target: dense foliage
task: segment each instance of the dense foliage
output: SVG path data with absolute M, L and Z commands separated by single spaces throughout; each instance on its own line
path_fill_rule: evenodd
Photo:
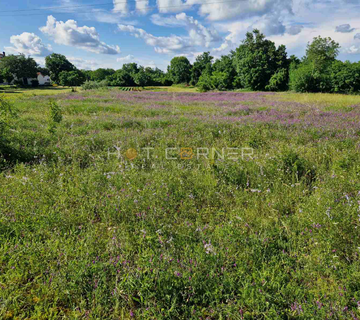
M 14 55 L 10 55 L 5 57 L 0 60 L 0 77 L 7 82 L 10 83 L 13 81 L 20 85 L 24 85 L 28 84 L 27 82 L 27 78 L 37 78 L 38 66 L 34 59 L 30 57 L 25 57 L 25 55 L 20 55 L 16 56 Z
M 47 69 L 49 70 L 51 79 L 54 83 L 59 84 L 60 82 L 60 76 L 61 72 L 65 71 L 66 72 L 72 71 L 77 68 L 69 61 L 67 59 L 64 55 L 53 53 L 45 58 L 45 64 Z
M 346 93 L 358 93 L 360 89 L 360 62 L 354 63 L 336 60 L 339 53 L 340 45 L 330 38 L 315 37 L 312 42 L 308 44 L 305 56 L 301 60 L 294 56 L 288 57 L 285 45 L 275 46 L 274 42 L 267 39 L 258 29 L 247 33 L 245 38 L 237 49 L 215 60 L 208 51 L 198 55 L 193 65 L 185 56 L 173 57 L 165 73 L 161 69 L 140 66 L 135 63 L 126 63 L 118 70 L 101 68 L 94 70 L 79 70 L 63 55 L 54 53 L 45 58 L 46 68 L 39 67 L 33 59 L 22 56 L 8 56 L 0 61 L 0 81 L 11 82 L 17 78 L 17 84 L 26 84 L 25 78 L 33 78 L 37 70 L 44 75 L 50 74 L 52 82 L 65 86 L 80 86 L 87 80 L 86 89 L 102 87 L 105 82 L 108 86 L 129 87 L 162 86 L 177 85 L 190 85 L 195 86 L 201 91 L 217 90 L 221 91 L 239 89 L 258 91 L 282 91 L 293 90 L 299 92 L 323 92 Z M 34 80 L 32 85 L 37 86 L 38 82 Z M 103 83 L 98 87 L 95 82 Z

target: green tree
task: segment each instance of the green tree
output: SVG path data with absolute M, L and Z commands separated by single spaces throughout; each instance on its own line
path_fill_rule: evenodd
M 306 53 L 306 60 L 312 63 L 315 69 L 322 70 L 330 66 L 328 65 L 335 61 L 336 57 L 338 56 L 339 52 L 340 45 L 329 37 L 321 38 L 323 37 L 319 36 L 315 37 L 311 43 L 308 43 Z
M 47 69 L 49 70 L 51 79 L 54 83 L 59 84 L 60 84 L 60 79 L 59 77 L 61 72 L 66 71 L 73 71 L 75 68 L 73 64 L 69 61 L 67 59 L 64 55 L 53 53 L 45 58 L 45 64 Z
M 231 89 L 239 87 L 236 84 L 235 79 L 237 75 L 236 69 L 235 69 L 233 61 L 233 53 L 230 53 L 232 54 L 221 56 L 221 59 L 217 59 L 213 65 L 213 68 L 214 72 L 226 73 L 227 77 L 224 84 L 226 89 Z
M 134 75 L 134 82 L 139 86 L 143 87 L 147 85 L 150 85 L 152 80 L 148 69 L 147 73 L 144 68 L 145 67 L 140 67 L 138 72 Z
M 191 65 L 189 61 L 186 57 L 182 56 L 180 57 L 175 57 L 171 60 L 170 65 L 169 67 L 168 65 L 168 72 L 170 77 L 174 84 L 187 83 L 189 83 L 191 76 Z
M 1 64 L 0 67 L 0 82 L 2 82 L 1 79 L 7 83 L 11 83 L 14 79 L 14 76 L 10 71 L 9 67 L 7 67 L 1 68 Z
M 135 84 L 134 80 L 133 79 L 130 74 L 126 71 L 121 69 L 119 69 L 112 75 L 107 77 L 110 86 L 134 86 Z
M 331 70 L 334 63 L 339 52 L 340 45 L 330 38 L 323 38 L 319 36 L 314 38 L 312 42 L 308 44 L 305 56 L 300 64 L 292 62 L 290 69 L 290 82 L 289 84 L 291 89 L 300 92 L 330 92 L 332 89 L 332 74 Z
M 115 70 L 113 69 L 109 69 L 99 68 L 99 69 L 92 71 L 90 71 L 90 80 L 95 81 L 100 81 L 104 80 L 109 76 L 113 75 L 115 72 Z
M 196 85 L 199 80 L 199 79 L 202 74 L 206 69 L 209 70 L 209 65 L 211 68 L 212 64 L 213 58 L 210 54 L 210 52 L 204 52 L 204 53 L 196 57 L 196 61 L 195 61 L 191 70 L 191 79 L 190 84 L 195 85 Z
M 354 93 L 360 91 L 360 62 L 352 63 L 349 61 L 341 62 L 343 61 L 334 61 L 331 66 L 331 82 L 332 92 L 341 93 Z
M 236 50 L 234 57 L 234 63 L 242 86 L 254 90 L 264 90 L 269 81 L 279 68 L 282 68 L 286 63 L 286 51 L 284 46 L 280 46 L 277 50 L 273 41 L 265 40 L 265 36 L 258 30 L 256 28 L 253 32 L 249 32 L 246 34 L 246 38 Z
M 30 57 L 25 57 L 25 55 L 20 55 L 16 56 L 14 55 L 10 55 L 5 57 L 0 60 L 0 72 L 7 81 L 8 83 L 15 79 L 19 83 L 23 84 L 27 84 L 27 78 L 36 78 L 37 74 L 38 66 L 34 59 Z
M 85 81 L 85 76 L 80 70 L 74 69 L 76 70 L 68 71 L 62 71 L 59 75 L 59 83 L 63 86 L 68 86 L 72 87 L 77 86 L 81 86 Z
M 39 72 L 44 76 L 50 76 L 50 71 L 46 68 L 40 67 L 39 66 L 37 71 Z

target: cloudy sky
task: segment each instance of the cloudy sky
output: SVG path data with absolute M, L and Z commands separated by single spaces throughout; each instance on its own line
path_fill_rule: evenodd
M 295 54 L 300 57 L 304 55 L 306 45 L 315 35 L 329 36 L 341 44 L 340 60 L 360 61 L 360 0 L 128 0 L 52 0 L 48 1 L 32 0 L 13 0 L 0 3 L 0 50 L 9 53 L 31 55 L 40 64 L 44 64 L 44 57 L 52 52 L 64 54 L 79 68 L 92 69 L 103 67 L 120 68 L 124 63 L 133 62 L 146 66 L 157 67 L 165 70 L 172 57 L 185 54 L 192 62 L 199 53 L 210 51 L 214 57 L 220 57 L 238 46 L 247 31 L 258 28 L 278 45 L 285 44 L 289 54 Z

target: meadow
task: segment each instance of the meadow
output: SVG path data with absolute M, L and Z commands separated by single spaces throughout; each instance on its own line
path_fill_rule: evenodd
M 360 97 L 343 95 L 243 92 L 185 92 L 179 89 L 135 92 L 125 92 L 114 88 L 94 91 L 64 92 L 54 95 L 45 91 L 6 95 L 18 112 L 1 140 L 0 179 L 0 319 L 360 319 L 360 179 Z

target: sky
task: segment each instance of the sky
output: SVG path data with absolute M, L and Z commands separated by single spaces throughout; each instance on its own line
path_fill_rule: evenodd
M 294 54 L 301 58 L 305 53 L 307 43 L 317 36 L 330 37 L 341 44 L 340 60 L 360 61 L 360 0 L 51 0 L 47 1 L 33 0 L 20 0 L 6 1 L 0 0 L 0 52 L 5 51 L 7 55 L 21 53 L 32 56 L 40 65 L 44 65 L 45 56 L 53 52 L 66 55 L 69 60 L 80 69 L 114 68 L 119 69 L 125 63 L 135 62 L 144 66 L 157 67 L 164 70 L 174 56 L 186 56 L 192 63 L 203 51 L 209 51 L 216 59 L 226 54 L 240 45 L 247 32 L 257 28 L 278 45 L 286 44 L 288 55 Z

